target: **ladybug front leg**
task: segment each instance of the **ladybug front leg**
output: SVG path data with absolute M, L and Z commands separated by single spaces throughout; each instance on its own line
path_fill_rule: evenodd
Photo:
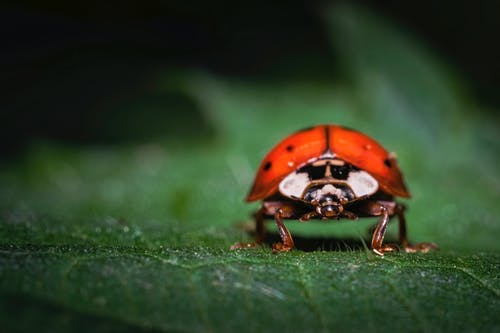
M 265 230 L 264 219 L 267 217 L 273 216 L 277 225 L 280 237 L 282 241 L 272 245 L 273 251 L 286 252 L 291 250 L 294 246 L 293 239 L 289 231 L 286 227 L 283 221 L 284 218 L 298 218 L 300 212 L 291 204 L 279 201 L 267 201 L 269 202 L 264 202 L 262 206 L 254 215 L 256 223 L 256 229 L 255 242 L 246 242 L 233 244 L 231 247 L 232 250 L 241 249 L 253 248 L 265 242 Z
M 272 247 L 273 251 L 286 252 L 290 251 L 294 246 L 294 242 L 292 237 L 289 231 L 283 222 L 282 218 L 289 218 L 294 216 L 293 208 L 287 206 L 283 206 L 283 207 L 277 210 L 274 216 L 282 242 L 275 243 Z
M 360 212 L 364 215 L 369 216 L 380 216 L 379 222 L 377 224 L 373 233 L 371 243 L 372 250 L 377 254 L 383 256 L 384 252 L 398 251 L 399 249 L 396 244 L 383 244 L 383 242 L 385 235 L 390 219 L 394 214 L 394 210 L 396 203 L 392 201 L 377 201 L 367 200 L 362 203 L 359 207 Z
M 393 201 L 366 201 L 360 208 L 367 214 L 373 216 L 380 216 L 380 219 L 373 233 L 371 245 L 374 252 L 379 255 L 383 255 L 385 252 L 398 251 L 399 247 L 395 244 L 383 244 L 383 241 L 389 221 L 392 216 L 397 215 L 399 224 L 399 241 L 403 250 L 406 252 L 427 252 L 432 249 L 437 249 L 437 246 L 433 243 L 419 243 L 414 245 L 410 244 L 407 237 L 406 224 L 404 214 L 405 206 Z
M 398 246 L 391 244 L 383 245 L 383 242 L 388 224 L 390 220 L 389 210 L 384 206 L 373 203 L 372 209 L 373 215 L 380 215 L 380 220 L 376 227 L 372 237 L 371 244 L 372 250 L 377 254 L 383 256 L 385 252 L 398 251 Z

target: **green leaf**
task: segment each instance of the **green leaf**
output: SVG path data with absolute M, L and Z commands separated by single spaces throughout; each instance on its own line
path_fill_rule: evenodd
M 9 270 L 2 272 L 2 290 L 17 290 L 40 299 L 45 299 L 86 314 L 99 315 L 146 328 L 164 329 L 170 331 L 267 331 L 282 327 L 303 331 L 328 331 L 334 328 L 341 331 L 378 330 L 403 330 L 407 331 L 452 330 L 469 327 L 482 331 L 490 331 L 495 325 L 499 303 L 498 276 L 496 272 L 499 256 L 482 254 L 459 256 L 453 254 L 393 255 L 380 258 L 368 252 L 322 252 L 306 253 L 298 251 L 276 257 L 267 250 L 229 252 L 225 249 L 193 248 L 179 248 L 149 249 L 129 247 L 73 246 L 14 246 L 2 248 L 0 263 Z
M 417 42 L 373 14 L 354 7 L 338 6 L 326 10 L 324 19 L 340 56 L 342 77 L 333 77 L 331 82 L 299 81 L 278 82 L 237 80 L 200 72 L 181 72 L 157 81 L 154 95 L 164 93 L 182 97 L 183 105 L 197 105 L 192 128 L 186 126 L 186 116 L 181 119 L 185 130 L 150 143 L 76 148 L 54 143 L 40 143 L 19 160 L 0 168 L 0 319 L 6 331 L 167 331 L 171 332 L 272 331 L 463 331 L 500 332 L 499 225 L 500 208 L 497 203 L 500 190 L 498 119 L 481 112 L 456 77 Z M 411 241 L 435 241 L 442 249 L 428 254 L 393 253 L 379 258 L 364 246 L 374 219 L 342 223 L 288 223 L 298 245 L 293 252 L 274 255 L 268 246 L 249 250 L 229 251 L 231 244 L 252 238 L 244 231 L 256 206 L 243 203 L 261 157 L 280 139 L 297 129 L 319 123 L 338 123 L 365 131 L 397 154 L 413 196 L 407 218 Z M 210 124 L 206 140 L 201 141 L 196 123 Z M 388 238 L 395 238 L 396 228 L 391 225 Z

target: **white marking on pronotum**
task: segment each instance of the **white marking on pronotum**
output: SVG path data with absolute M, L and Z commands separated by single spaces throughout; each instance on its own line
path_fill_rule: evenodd
M 364 171 L 361 170 L 357 171 L 351 171 L 348 178 L 346 182 L 351 188 L 356 196 L 357 198 L 370 195 L 375 193 L 378 189 L 378 182 L 368 173 Z
M 279 189 L 280 193 L 290 198 L 295 197 L 301 198 L 305 188 L 310 184 L 310 179 L 307 173 L 301 173 L 293 172 L 284 179 L 279 185 Z
M 319 194 L 322 196 L 324 196 L 329 195 L 327 194 L 338 196 L 336 197 L 340 198 L 344 196 L 344 192 L 340 189 L 336 187 L 331 184 L 327 184 L 321 188 Z

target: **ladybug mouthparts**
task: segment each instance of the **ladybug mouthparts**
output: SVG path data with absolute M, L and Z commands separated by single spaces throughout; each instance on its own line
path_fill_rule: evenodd
M 343 207 L 341 204 L 337 203 L 329 203 L 325 205 L 318 205 L 316 208 L 316 212 L 321 216 L 328 218 L 332 218 L 337 217 L 341 215 L 343 211 Z
M 311 203 L 315 208 L 316 213 L 321 217 L 326 218 L 324 219 L 338 218 L 341 216 L 344 210 L 343 204 L 336 195 L 332 195 L 321 196 L 320 200 L 313 200 Z

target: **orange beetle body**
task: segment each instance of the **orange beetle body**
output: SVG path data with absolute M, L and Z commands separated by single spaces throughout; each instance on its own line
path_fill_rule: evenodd
M 263 160 L 260 166 L 252 188 L 246 199 L 249 202 L 263 199 L 277 192 L 279 183 L 290 173 L 301 166 L 319 159 L 325 156 L 332 155 L 370 173 L 378 182 L 382 190 L 388 194 L 408 198 L 410 194 L 405 185 L 400 171 L 392 154 L 387 151 L 375 140 L 360 132 L 337 125 L 320 125 L 299 131 L 287 137 L 272 149 Z
M 337 125 L 319 125 L 296 132 L 287 137 L 275 146 L 265 157 L 261 163 L 252 187 L 246 199 L 248 202 L 262 200 L 262 205 L 255 215 L 256 219 L 256 243 L 236 243 L 232 249 L 245 248 L 265 241 L 264 218 L 274 217 L 282 242 L 273 245 L 273 251 L 287 252 L 294 247 L 294 242 L 290 233 L 283 222 L 283 219 L 298 219 L 302 222 L 306 222 L 313 218 L 328 220 L 344 218 L 353 219 L 360 217 L 377 216 L 379 220 L 372 237 L 371 245 L 374 252 L 379 255 L 402 248 L 408 252 L 426 252 L 437 247 L 432 243 L 410 244 L 407 239 L 404 214 L 405 206 L 393 200 L 394 196 L 409 198 L 410 194 L 404 183 L 402 175 L 393 154 L 389 152 L 377 142 L 363 133 Z M 399 223 L 399 245 L 391 244 L 382 244 L 389 219 L 397 215 Z

